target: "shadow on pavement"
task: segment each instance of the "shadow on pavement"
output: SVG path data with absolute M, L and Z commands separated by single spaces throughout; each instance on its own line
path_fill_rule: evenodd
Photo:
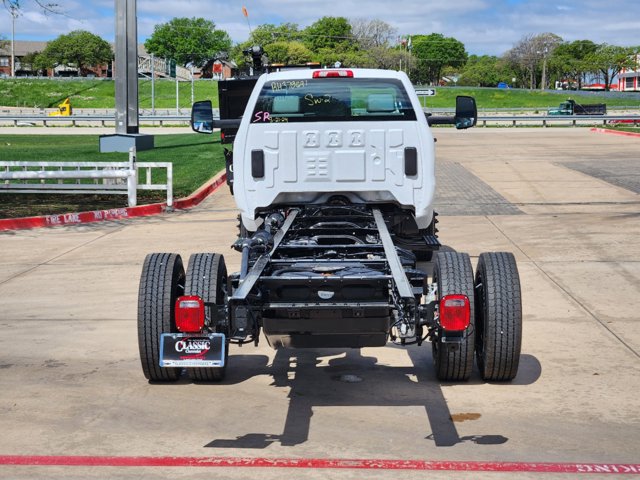
M 237 384 L 255 375 L 272 375 L 273 381 L 272 386 L 289 388 L 289 405 L 283 433 L 252 433 L 233 439 L 216 439 L 204 446 L 214 448 L 263 449 L 277 441 L 283 446 L 293 446 L 301 444 L 308 440 L 314 408 L 327 406 L 424 407 L 428 422 L 417 428 L 424 428 L 425 438 L 433 441 L 437 447 L 448 447 L 464 442 L 471 442 L 481 445 L 495 445 L 507 443 L 508 438 L 494 433 L 461 437 L 458 432 L 441 387 L 433 371 L 430 349 L 424 346 L 406 349 L 413 365 L 409 367 L 396 367 L 378 364 L 378 358 L 363 356 L 358 349 L 278 350 L 272 365 L 267 365 L 267 357 L 259 355 L 232 356 L 226 384 Z M 519 376 L 510 384 L 516 386 L 533 384 L 542 372 L 540 364 L 532 355 L 522 355 Z M 337 357 L 328 361 L 328 366 L 319 366 L 323 361 L 323 357 Z M 479 378 L 467 385 L 484 384 Z M 479 377 L 476 370 L 474 377 Z

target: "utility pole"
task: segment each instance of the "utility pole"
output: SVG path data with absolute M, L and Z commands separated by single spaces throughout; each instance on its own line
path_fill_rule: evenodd
M 12 25 L 11 48 L 11 77 L 15 79 L 15 23 L 16 19 L 19 14 L 18 8 L 12 3 L 9 8 L 9 12 L 12 17 Z

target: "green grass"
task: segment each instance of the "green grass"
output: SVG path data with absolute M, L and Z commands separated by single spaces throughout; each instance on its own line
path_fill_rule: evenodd
M 65 98 L 70 97 L 73 108 L 115 108 L 115 85 L 113 80 L 79 79 L 15 79 L 1 79 L 0 84 L 0 103 L 4 106 L 13 107 L 48 108 L 55 107 Z M 437 95 L 426 99 L 426 106 L 438 108 L 454 108 L 456 95 L 470 95 L 475 97 L 479 108 L 525 108 L 544 109 L 557 106 L 568 98 L 574 98 L 583 103 L 606 103 L 609 107 L 622 106 L 635 106 L 640 109 L 640 97 L 636 94 L 611 96 L 596 92 L 585 95 L 578 95 L 574 92 L 546 92 L 515 89 L 468 88 L 436 87 Z M 175 80 L 157 79 L 155 87 L 155 108 L 175 108 L 176 104 Z M 212 100 L 214 107 L 218 106 L 217 91 L 217 82 L 209 80 L 199 80 L 194 83 L 194 97 L 195 101 L 208 99 Z M 139 103 L 141 109 L 151 109 L 151 80 L 142 78 L 139 82 Z M 179 82 L 179 103 L 181 108 L 191 108 L 191 82 Z
M 568 91 L 551 92 L 514 89 L 436 87 L 436 97 L 426 97 L 426 107 L 453 108 L 455 104 L 455 96 L 460 95 L 467 95 L 475 97 L 478 108 L 482 109 L 495 108 L 529 108 L 545 110 L 549 107 L 556 107 L 562 102 L 570 98 L 574 99 L 579 103 L 606 103 L 608 107 L 623 106 L 634 106 L 640 109 L 640 99 L 637 95 L 621 96 L 612 97 L 598 92 L 592 92 L 586 95 Z
M 155 149 L 138 152 L 138 161 L 173 162 L 174 186 L 174 198 L 187 196 L 224 168 L 223 148 L 219 141 L 219 135 L 201 135 L 189 134 L 159 135 L 155 137 Z M 98 153 L 98 136 L 90 135 L 71 135 L 67 136 L 43 135 L 0 135 L 0 161 L 128 161 L 128 153 Z M 0 193 L 0 218 L 69 212 L 74 211 L 121 207 L 126 206 L 126 195 L 68 195 L 36 194 L 32 195 Z M 165 192 L 144 192 L 138 191 L 139 204 L 165 200 Z M 161 182 L 165 180 L 163 173 L 154 176 L 153 181 Z
M 0 104 L 7 107 L 40 108 L 51 108 L 56 106 L 69 96 L 73 108 L 115 108 L 115 82 L 111 80 L 84 79 L 80 80 L 15 79 L 1 79 L 0 84 Z M 174 80 L 157 79 L 155 83 L 155 109 L 176 108 L 176 85 Z M 217 81 L 202 80 L 194 82 L 194 101 L 210 99 L 217 108 Z M 152 95 L 151 80 L 145 79 L 139 79 L 139 105 L 141 109 L 150 109 Z M 191 108 L 191 82 L 179 82 L 179 102 L 180 108 Z
M 633 133 L 640 134 L 640 126 L 636 127 L 630 126 L 608 126 L 604 128 L 606 128 L 612 130 L 620 131 L 624 131 Z

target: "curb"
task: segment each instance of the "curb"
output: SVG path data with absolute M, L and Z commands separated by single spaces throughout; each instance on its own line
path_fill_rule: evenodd
M 623 131 L 618 131 L 600 128 L 591 128 L 590 131 L 593 132 L 607 134 L 622 136 L 633 137 L 640 138 L 640 133 L 636 133 Z
M 80 224 L 124 219 L 162 214 L 174 210 L 183 210 L 192 208 L 200 203 L 226 182 L 226 172 L 223 171 L 208 181 L 195 192 L 186 198 L 175 200 L 172 208 L 168 208 L 166 203 L 160 203 L 130 207 L 82 212 L 9 219 L 0 219 L 0 231 L 4 231 Z
M 23 466 L 105 467 L 165 467 L 200 468 L 252 468 L 287 469 L 323 469 L 363 471 L 367 470 L 388 471 L 435 471 L 541 473 L 584 474 L 625 474 L 638 475 L 640 471 L 640 464 L 547 463 L 480 461 L 446 461 L 370 459 L 269 458 L 213 457 L 177 457 L 55 456 L 3 455 L 0 459 L 0 465 Z

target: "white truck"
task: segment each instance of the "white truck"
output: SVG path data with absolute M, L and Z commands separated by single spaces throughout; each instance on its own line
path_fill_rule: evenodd
M 227 170 L 240 215 L 240 235 L 233 247 L 242 252 L 241 271 L 228 276 L 221 254 L 201 253 L 190 256 L 186 273 L 179 254 L 155 253 L 146 257 L 140 284 L 138 325 L 141 361 L 145 376 L 151 381 L 174 381 L 185 371 L 195 380 L 216 381 L 224 378 L 230 344 L 258 343 L 262 331 L 272 348 L 348 348 L 431 343 L 437 377 L 446 381 L 465 381 L 471 376 L 475 355 L 482 378 L 488 381 L 509 381 L 516 376 L 520 356 L 522 325 L 520 284 L 516 263 L 512 253 L 482 253 L 474 276 L 469 255 L 452 251 L 440 252 L 433 204 L 435 185 L 434 139 L 429 125 L 453 125 L 460 130 L 476 125 L 476 104 L 472 97 L 458 97 L 454 117 L 426 116 L 407 76 L 401 72 L 363 69 L 317 69 L 264 74 L 256 81 L 241 119 L 214 120 L 211 101 L 197 102 L 192 109 L 192 129 L 201 133 L 212 133 L 216 127 L 238 127 Z M 428 276 L 419 260 L 433 261 L 433 274 Z

